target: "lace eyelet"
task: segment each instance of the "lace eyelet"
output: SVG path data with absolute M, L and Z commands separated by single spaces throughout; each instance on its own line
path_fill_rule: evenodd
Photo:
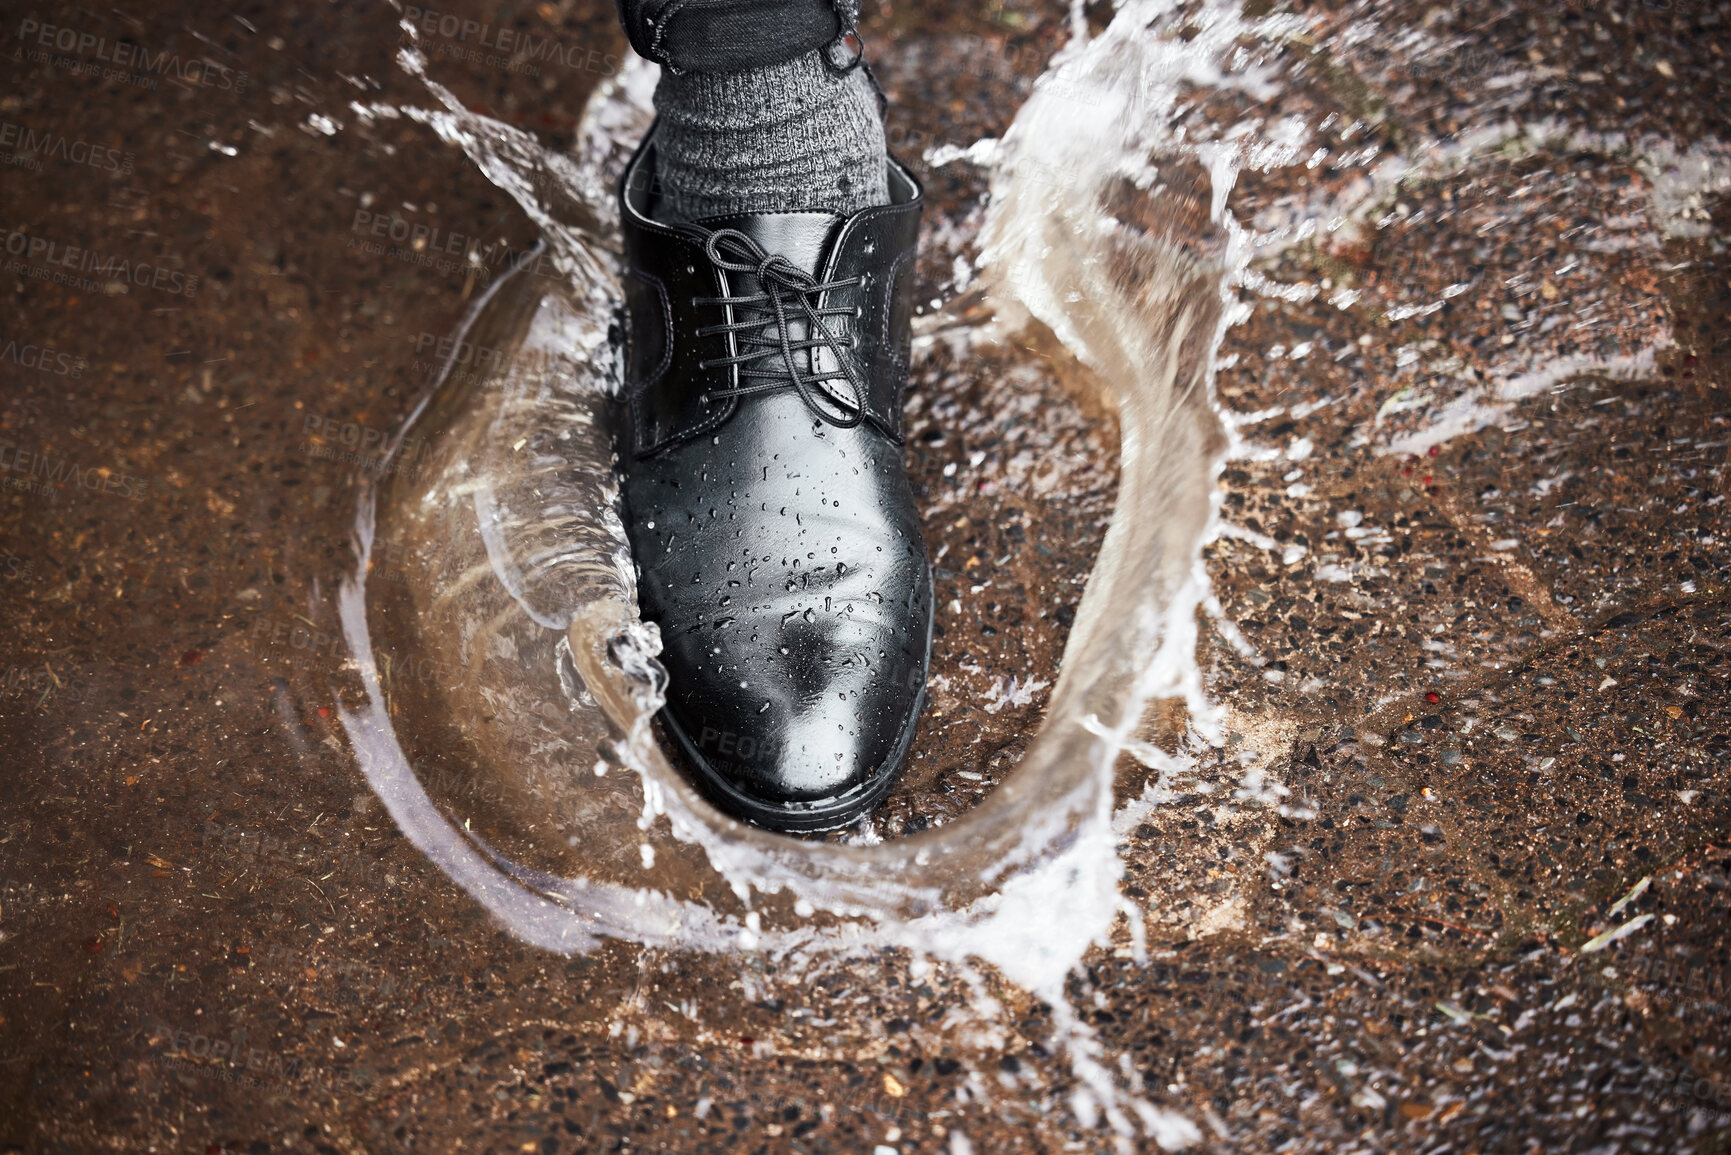
M 845 381 L 856 396 L 861 392 L 859 352 L 843 358 L 842 351 L 863 348 L 864 296 L 849 292 L 860 304 L 839 308 L 823 303 L 824 293 L 872 284 L 871 274 L 824 283 L 780 257 L 766 256 L 757 241 L 735 229 L 708 232 L 704 250 L 720 273 L 755 270 L 761 291 L 750 295 L 728 295 L 723 275 L 721 297 L 691 297 L 693 308 L 703 303 L 720 305 L 739 318 L 725 324 L 699 327 L 698 338 L 727 333 L 726 344 L 736 355 L 700 359 L 696 367 L 703 372 L 728 365 L 735 384 L 718 395 L 703 390 L 696 399 L 704 410 L 744 397 L 793 385 L 821 423 L 850 428 L 861 420 L 860 407 L 834 402 L 843 411 L 838 418 L 812 395 L 813 384 L 828 390 L 827 382 Z M 830 324 L 831 318 L 851 317 L 853 323 Z M 777 358 L 784 371 L 773 371 Z

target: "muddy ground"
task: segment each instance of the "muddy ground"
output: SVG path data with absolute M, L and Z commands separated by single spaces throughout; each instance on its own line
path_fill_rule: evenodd
M 26 1151 L 1047 1151 L 1106 1148 L 1067 1108 L 1074 1075 L 1050 1045 L 1053 1008 L 1001 984 L 995 1034 L 971 1027 L 965 976 L 892 955 L 844 964 L 680 955 L 619 944 L 570 960 L 516 943 L 402 840 L 371 795 L 315 686 L 344 659 L 319 597 L 347 567 L 357 452 L 398 423 L 428 384 L 427 349 L 534 230 L 457 152 L 405 120 L 350 126 L 350 100 L 426 102 L 390 60 L 401 39 L 386 5 L 174 5 L 141 14 L 48 5 L 13 10 L 0 32 L 6 313 L 0 379 L 0 621 L 0 1145 Z M 1196 1122 L 1207 1147 L 1252 1151 L 1724 1150 L 1731 1145 L 1731 684 L 1731 531 L 1724 473 L 1731 434 L 1731 206 L 1709 200 L 1702 235 L 1604 252 L 1567 277 L 1567 222 L 1520 204 L 1578 204 L 1594 220 L 1637 210 L 1647 179 L 1636 169 L 1541 152 L 1481 165 L 1471 179 L 1409 182 L 1383 228 L 1287 251 L 1268 276 L 1350 284 L 1381 312 L 1263 299 L 1228 337 L 1217 392 L 1232 412 L 1276 412 L 1239 431 L 1284 455 L 1239 454 L 1223 471 L 1223 516 L 1246 531 L 1207 547 L 1222 614 L 1261 657 L 1254 665 L 1211 623 L 1200 656 L 1230 723 L 1226 744 L 1126 837 L 1125 895 L 1146 908 L 1147 963 L 1124 929 L 1073 978 L 1071 995 L 1129 1085 Z M 1115 496 L 1114 431 L 1056 342 L 1028 333 L 997 354 L 959 356 L 941 339 L 926 346 L 911 386 L 909 456 L 938 567 L 940 622 L 932 697 L 912 767 L 880 819 L 889 836 L 952 819 L 1009 770 L 1032 732 Z M 1615 9 L 1487 5 L 1380 16 L 1460 36 L 1467 48 L 1421 68 L 1375 43 L 1318 63 L 1320 97 L 1351 109 L 1387 96 L 1378 132 L 1392 142 L 1452 130 L 1459 94 L 1510 63 L 1540 70 L 1526 113 L 1592 132 L 1656 133 L 1683 146 L 1727 131 L 1724 13 L 1682 2 Z M 920 163 L 928 149 L 1001 133 L 1069 27 L 1052 4 L 912 5 L 900 0 L 870 14 L 867 35 L 893 106 L 889 135 L 929 184 L 921 300 L 951 299 L 986 188 L 979 169 Z M 1550 329 L 1511 327 L 1505 311 L 1599 303 L 1601 353 L 1675 340 L 1639 375 L 1570 375 L 1478 430 L 1408 453 L 1375 453 L 1365 428 L 1423 434 L 1414 414 L 1382 409 L 1416 348 L 1424 359 L 1567 354 Z M 436 72 L 473 107 L 559 143 L 625 47 L 607 6 L 565 1 L 506 9 L 452 2 L 439 11 L 551 41 L 558 51 L 526 63 L 463 31 L 429 38 Z M 371 221 L 388 213 L 485 251 L 479 270 L 438 250 L 372 246 Z M 126 278 L 63 276 L 70 246 L 128 263 Z M 1249 751 L 1290 793 L 1276 806 L 1240 795 Z M 1441 312 L 1389 319 L 1463 281 L 1483 286 Z M 1136 795 L 1148 772 L 1125 759 L 1121 794 Z M 1355 15 L 1317 9 L 1328 32 Z

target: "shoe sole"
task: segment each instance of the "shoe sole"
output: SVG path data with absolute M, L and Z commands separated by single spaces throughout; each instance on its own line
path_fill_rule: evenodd
M 935 590 L 931 566 L 928 561 L 928 607 L 925 648 L 919 694 L 885 763 L 886 769 L 852 791 L 833 798 L 777 805 L 745 794 L 712 769 L 681 726 L 664 708 L 660 719 L 697 772 L 697 784 L 710 801 L 725 812 L 753 824 L 780 833 L 818 833 L 844 828 L 877 807 L 899 778 L 906 761 L 917 724 L 926 703 L 935 611 Z

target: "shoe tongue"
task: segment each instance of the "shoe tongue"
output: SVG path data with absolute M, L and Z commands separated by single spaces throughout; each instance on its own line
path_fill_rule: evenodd
M 816 211 L 732 215 L 706 218 L 700 223 L 710 229 L 734 229 L 752 238 L 769 254 L 779 254 L 800 270 L 815 276 L 824 259 L 831 241 L 843 219 L 835 213 Z

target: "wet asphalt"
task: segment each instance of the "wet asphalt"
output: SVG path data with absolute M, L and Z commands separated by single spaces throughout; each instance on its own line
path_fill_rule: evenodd
M 241 5 L 220 11 L 162 2 L 149 13 L 15 5 L 0 29 L 0 199 L 7 231 L 0 392 L 0 744 L 0 1145 L 23 1151 L 1093 1151 L 1109 1140 L 1069 1111 L 1072 1070 L 1051 1048 L 1053 1007 L 987 977 L 1002 1014 L 982 1028 L 968 977 L 893 954 L 843 962 L 692 956 L 611 943 L 590 957 L 553 957 L 515 942 L 404 842 L 371 795 L 320 692 L 345 656 L 325 595 L 347 566 L 356 475 L 429 384 L 430 349 L 535 232 L 515 206 L 427 130 L 403 120 L 356 125 L 349 101 L 426 102 L 390 60 L 401 39 L 388 6 Z M 1206 626 L 1199 656 L 1230 730 L 1169 801 L 1125 833 L 1125 896 L 1145 909 L 1146 963 L 1122 925 L 1073 977 L 1069 994 L 1127 1085 L 1196 1122 L 1207 1148 L 1258 1151 L 1724 1150 L 1731 1141 L 1727 929 L 1731 924 L 1731 531 L 1724 474 L 1731 435 L 1731 206 L 1707 197 L 1694 236 L 1594 249 L 1567 273 L 1579 228 L 1641 211 L 1651 178 L 1635 165 L 1556 146 L 1406 183 L 1380 225 L 1286 252 L 1268 275 L 1353 288 L 1365 309 L 1263 298 L 1228 336 L 1216 391 L 1249 440 L 1281 451 L 1225 463 L 1222 516 L 1245 530 L 1205 549 L 1221 612 L 1262 661 L 1246 663 L 1218 624 Z M 910 386 L 908 454 L 939 579 L 934 689 L 910 768 L 879 820 L 890 837 L 950 820 L 1009 772 L 1033 730 L 1115 496 L 1115 427 L 1059 344 L 1033 332 L 986 354 L 931 341 Z M 1473 5 L 1380 17 L 1461 38 L 1459 50 L 1414 63 L 1394 35 L 1338 47 L 1356 12 L 1322 7 L 1309 84 L 1277 111 L 1343 109 L 1391 148 L 1460 130 L 1499 70 L 1532 69 L 1523 116 L 1688 145 L 1727 132 L 1724 7 L 1685 2 L 1606 8 Z M 899 0 L 866 25 L 902 156 L 1001 133 L 1069 27 L 1056 6 L 913 6 Z M 501 10 L 446 4 L 427 38 L 438 74 L 473 108 L 559 143 L 626 49 L 606 6 L 564 2 Z M 1566 375 L 1470 433 L 1393 454 L 1361 435 L 1423 437 L 1423 413 L 1390 405 L 1413 363 L 1628 354 L 1659 348 L 1640 373 Z M 986 188 L 978 169 L 916 163 L 931 198 L 919 296 L 965 318 L 986 307 L 955 282 Z M 1170 705 L 1150 712 L 1147 737 L 1168 741 L 1185 719 Z M 1274 201 L 1289 173 L 1246 176 L 1245 195 Z M 1587 330 L 1525 322 L 1549 308 L 1595 321 Z M 1150 772 L 1125 757 L 1119 793 L 1137 796 Z M 1437 301 L 1443 310 L 1394 318 L 1401 303 Z M 1245 790 L 1252 767 L 1288 792 Z

